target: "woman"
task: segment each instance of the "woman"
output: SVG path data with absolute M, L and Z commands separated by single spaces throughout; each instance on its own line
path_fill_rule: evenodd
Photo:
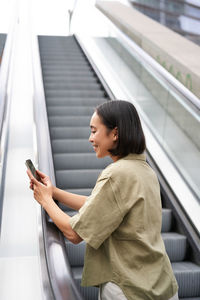
M 92 192 L 89 197 L 72 194 L 61 190 L 53 186 L 47 176 L 39 171 L 38 172 L 44 184 L 40 183 L 27 171 L 31 181 L 30 187 L 34 190 L 34 197 L 43 207 L 54 222 L 63 233 L 67 239 L 74 243 L 78 243 L 84 240 L 87 244 L 82 282 L 83 286 L 100 286 L 99 299 L 106 300 L 128 299 L 132 300 L 157 299 L 161 300 L 178 299 L 177 292 L 178 287 L 161 237 L 161 218 L 162 212 L 159 185 L 157 178 L 154 172 L 146 162 L 144 152 L 146 147 L 145 140 L 139 117 L 135 108 L 131 103 L 124 101 L 109 101 L 97 107 L 90 121 L 91 134 L 89 138 L 98 159 L 109 155 L 113 161 L 100 175 Z M 78 214 L 72 217 L 65 214 L 54 202 L 53 198 L 76 210 L 79 210 Z

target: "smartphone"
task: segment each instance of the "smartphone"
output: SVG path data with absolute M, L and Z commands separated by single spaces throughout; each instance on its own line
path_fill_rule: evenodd
M 41 178 L 40 177 L 36 171 L 36 170 L 31 160 L 29 158 L 28 161 L 27 159 L 25 163 L 27 167 L 30 171 L 31 171 L 32 175 L 39 181 L 41 182 Z

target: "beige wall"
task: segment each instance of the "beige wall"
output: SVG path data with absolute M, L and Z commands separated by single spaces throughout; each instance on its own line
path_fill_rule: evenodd
M 200 47 L 176 33 L 156 22 L 132 8 L 128 7 L 117 1 L 110 2 L 102 1 L 97 1 L 96 5 L 101 11 L 142 48 L 162 65 L 199 98 L 200 98 Z

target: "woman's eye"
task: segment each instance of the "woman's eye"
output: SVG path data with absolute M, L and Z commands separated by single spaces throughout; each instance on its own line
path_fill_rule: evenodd
M 92 134 L 95 134 L 97 132 L 95 131 L 91 131 Z

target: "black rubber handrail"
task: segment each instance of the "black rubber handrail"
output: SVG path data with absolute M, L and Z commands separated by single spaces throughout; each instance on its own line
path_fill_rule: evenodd
M 43 239 L 46 263 L 49 280 L 49 288 L 51 288 L 53 298 L 57 300 L 83 300 L 74 282 L 66 253 L 65 246 L 64 237 L 62 234 L 49 218 L 45 211 L 42 209 L 41 217 L 42 215 Z M 37 144 L 38 165 L 41 170 L 47 174 L 48 174 L 53 184 L 55 185 L 55 179 L 53 161 L 47 116 L 42 75 L 39 53 L 38 39 L 34 35 L 32 46 L 33 79 L 34 83 L 34 114 L 36 130 Z

